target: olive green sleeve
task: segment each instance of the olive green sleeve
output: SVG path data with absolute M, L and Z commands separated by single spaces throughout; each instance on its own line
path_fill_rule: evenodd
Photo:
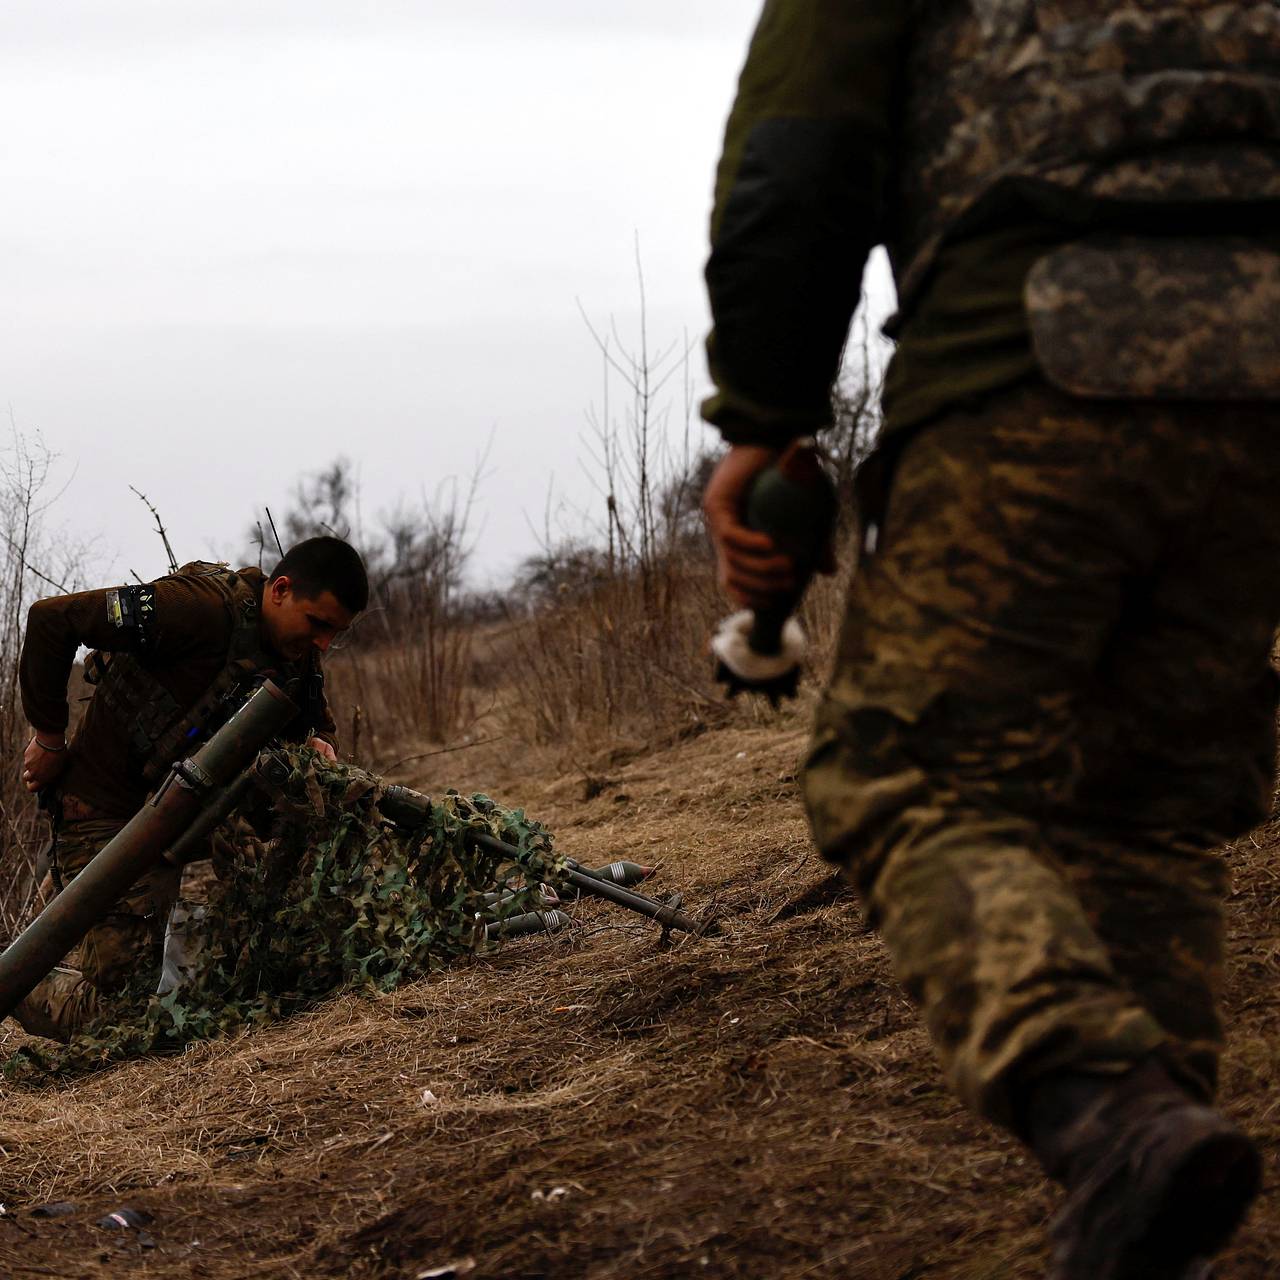
M 148 584 L 130 584 L 36 600 L 29 612 L 19 666 L 19 682 L 24 713 L 34 729 L 52 733 L 64 731 L 69 719 L 66 687 L 79 647 L 108 651 L 144 653 L 152 663 L 174 663 L 208 651 L 219 652 L 226 646 L 226 609 L 217 593 L 197 580 L 172 577 Z
M 708 340 L 709 367 L 717 390 L 703 405 L 703 416 L 731 442 L 775 443 L 816 430 L 829 421 L 829 393 L 856 303 L 868 251 L 883 238 L 885 189 L 893 140 L 893 99 L 910 6 L 903 0 L 767 0 L 750 48 L 728 124 L 716 185 L 707 278 L 714 328 Z
M 19 682 L 24 714 L 34 730 L 49 733 L 62 733 L 68 724 L 67 684 L 76 654 L 82 642 L 95 647 L 93 639 L 82 639 L 104 631 L 108 625 L 106 591 L 94 591 L 38 600 L 30 607 L 19 666 Z

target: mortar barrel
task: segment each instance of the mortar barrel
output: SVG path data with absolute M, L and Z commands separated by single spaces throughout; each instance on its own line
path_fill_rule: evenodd
M 385 787 L 377 806 L 386 819 L 397 826 L 411 830 L 421 826 L 430 815 L 431 805 L 429 797 L 408 787 L 396 784 Z
M 297 706 L 279 689 L 268 681 L 190 759 L 174 767 L 160 787 L 126 825 L 48 905 L 0 957 L 0 1019 L 8 1015 L 114 905 L 135 881 L 173 844 L 217 791 L 231 783 L 253 760 L 261 749 L 297 715 Z
M 212 834 L 244 801 L 253 788 L 254 775 L 252 765 L 225 787 L 221 789 L 204 805 L 194 821 L 173 843 L 164 855 L 165 859 L 177 866 L 184 866 L 188 863 L 209 856 L 208 840 Z

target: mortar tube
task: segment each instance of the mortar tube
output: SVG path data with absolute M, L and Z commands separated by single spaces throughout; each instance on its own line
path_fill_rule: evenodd
M 384 788 L 378 807 L 384 817 L 394 825 L 411 831 L 421 825 L 430 817 L 431 803 L 429 796 L 402 785 L 394 784 Z
M 202 847 L 212 834 L 244 801 L 256 782 L 252 764 L 228 785 L 220 790 L 202 808 L 194 822 L 180 835 L 163 855 L 166 861 L 180 867 L 208 856 L 207 847 Z
M 297 714 L 297 706 L 274 684 L 267 682 L 189 759 L 175 765 L 159 788 L 118 834 L 112 838 L 0 956 L 0 1018 L 6 1017 L 109 911 L 132 884 L 174 844 L 218 789 L 228 786 Z

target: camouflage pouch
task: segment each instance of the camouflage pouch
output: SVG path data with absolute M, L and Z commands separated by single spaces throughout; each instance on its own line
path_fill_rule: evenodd
M 1048 381 L 1075 396 L 1169 400 L 1280 400 L 1280 253 L 1246 238 L 1153 238 L 1100 236 L 1068 244 L 1038 260 L 1027 276 L 1024 295 L 1035 355 Z

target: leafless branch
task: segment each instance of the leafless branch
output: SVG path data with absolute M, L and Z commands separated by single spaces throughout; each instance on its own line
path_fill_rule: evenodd
M 70 594 L 73 588 L 64 582 L 59 581 L 43 572 L 30 563 L 22 553 L 22 549 L 17 541 L 8 533 L 0 528 L 0 537 L 19 560 L 23 569 L 34 577 L 48 585 L 53 587 L 62 594 Z
M 264 508 L 274 538 L 279 552 L 282 557 L 286 554 L 269 507 Z M 329 529 L 328 524 L 322 524 L 322 527 Z
M 400 767 L 426 759 L 442 755 L 455 753 L 505 739 L 508 735 L 498 735 L 471 742 L 442 748 L 402 758 L 384 767 L 380 768 L 379 772 L 383 774 L 390 774 Z
M 136 494 L 147 507 L 155 519 L 157 530 L 161 538 L 167 558 L 170 573 L 176 573 L 179 566 L 169 541 L 158 510 L 142 492 L 130 483 L 129 489 Z

